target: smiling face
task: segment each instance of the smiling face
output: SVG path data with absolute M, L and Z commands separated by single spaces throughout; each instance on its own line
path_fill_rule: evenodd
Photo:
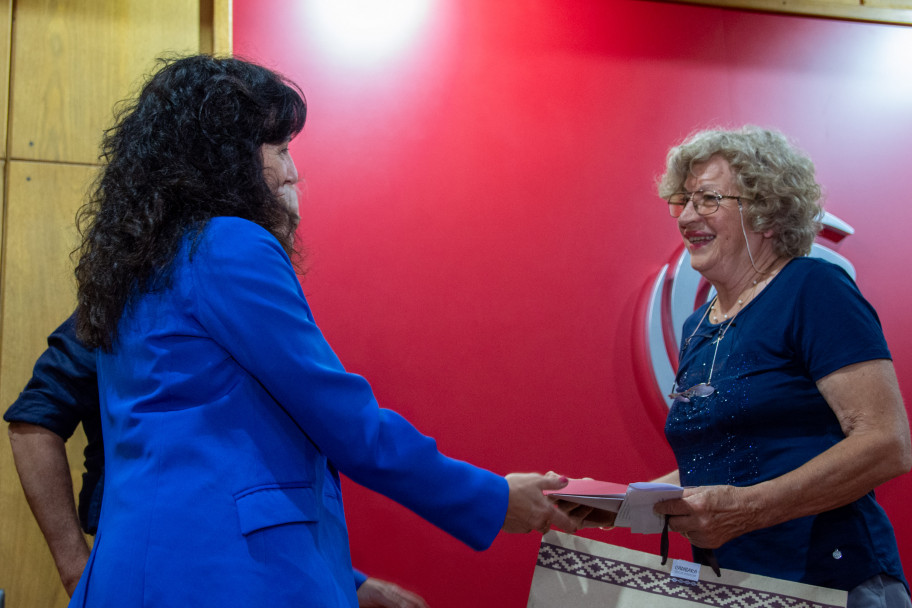
M 697 214 L 691 202 L 687 204 L 677 222 L 686 247 L 691 257 L 691 265 L 716 287 L 737 284 L 753 272 L 742 225 L 742 217 L 738 207 L 738 201 L 731 199 L 723 199 L 717 211 L 705 217 Z M 684 189 L 689 192 L 712 190 L 727 196 L 739 196 L 736 178 L 728 162 L 720 156 L 713 156 L 708 161 L 694 165 L 692 172 L 684 183 Z M 767 256 L 771 244 L 766 235 L 750 230 L 745 212 L 744 226 L 752 255 L 757 260 Z M 750 203 L 742 201 L 743 206 Z
M 264 178 L 269 187 L 295 216 L 299 220 L 298 194 L 296 185 L 299 180 L 298 173 L 293 160 L 289 152 L 289 141 L 278 144 L 263 144 L 261 150 Z

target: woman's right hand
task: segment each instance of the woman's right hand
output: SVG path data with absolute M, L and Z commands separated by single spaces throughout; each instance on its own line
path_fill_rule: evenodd
M 703 548 L 714 549 L 734 538 L 746 533 L 766 526 L 762 519 L 762 515 L 767 509 L 758 495 L 758 486 L 737 487 L 728 485 L 714 485 L 685 488 L 682 498 L 663 501 L 656 504 L 653 509 L 656 514 L 670 516 L 668 523 L 670 529 L 681 534 L 694 546 Z
M 506 476 L 509 487 L 509 502 L 506 516 L 502 530 L 508 533 L 525 533 L 536 530 L 544 534 L 553 526 L 570 533 L 577 531 L 577 526 L 571 518 L 557 507 L 543 494 L 543 490 L 557 490 L 567 486 L 568 479 L 553 472 L 544 475 L 533 473 L 513 473 Z

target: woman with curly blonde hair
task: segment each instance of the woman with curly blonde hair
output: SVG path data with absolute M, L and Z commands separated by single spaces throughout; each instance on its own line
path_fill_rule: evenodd
M 658 189 L 679 229 L 693 266 L 715 289 L 716 297 L 696 310 L 684 324 L 677 373 L 665 430 L 679 469 L 660 479 L 686 486 L 684 498 L 659 504 L 656 511 L 668 516 L 669 527 L 691 541 L 698 559 L 715 559 L 723 567 L 849 591 L 849 607 L 909 607 L 909 595 L 892 526 L 874 497 L 874 488 L 912 467 L 909 428 L 891 357 L 876 313 L 841 267 L 807 256 L 818 229 L 820 191 L 811 160 L 777 131 L 748 126 L 737 130 L 714 129 L 697 133 L 670 150 Z

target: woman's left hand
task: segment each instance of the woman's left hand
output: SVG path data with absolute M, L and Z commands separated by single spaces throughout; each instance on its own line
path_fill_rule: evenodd
M 685 489 L 683 498 L 660 502 L 655 505 L 654 511 L 661 515 L 670 515 L 669 529 L 680 533 L 694 546 L 705 548 L 715 548 L 736 537 L 758 527 L 759 511 L 755 501 L 750 500 L 751 489 L 725 485 L 719 486 L 705 486 Z

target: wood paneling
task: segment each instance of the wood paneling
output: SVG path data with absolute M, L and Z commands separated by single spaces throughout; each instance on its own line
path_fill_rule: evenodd
M 8 178 L 7 224 L 15 228 L 7 232 L 5 247 L 3 326 L 2 359 L 3 386 L 0 390 L 0 401 L 10 403 L 29 377 L 35 360 L 46 346 L 45 338 L 75 308 L 75 284 L 70 254 L 78 242 L 74 219 L 88 186 L 98 170 L 95 166 L 67 165 L 36 162 L 10 161 Z
M 34 361 L 46 346 L 46 336 L 74 309 L 75 287 L 70 253 L 78 243 L 74 217 L 98 168 L 98 148 L 103 131 L 112 123 L 114 103 L 131 96 L 160 55 L 202 52 L 231 54 L 231 0 L 21 0 L 0 0 L 0 142 L 0 180 L 6 175 L 0 243 L 0 411 L 13 401 L 30 376 Z M 5 589 L 8 608 L 63 607 L 68 601 L 44 540 L 24 498 L 12 459 L 5 423 L 0 426 L 0 589 Z M 80 488 L 85 438 L 81 426 L 66 445 L 75 489 Z
M 843 19 L 912 25 L 912 0 L 662 0 L 668 2 L 716 6 L 730 8 L 799 14 Z
M 7 83 L 9 79 L 10 51 L 10 32 L 12 17 L 12 0 L 0 0 L 0 118 L 0 143 L 5 144 L 7 132 L 7 116 L 9 97 Z
M 30 376 L 35 360 L 45 348 L 47 335 L 72 312 L 75 305 L 73 266 L 68 256 L 78 242 L 73 218 L 98 167 L 34 162 L 11 161 L 8 173 L 7 225 L 13 228 L 6 235 L 4 278 L 4 304 L 2 311 L 3 338 L 0 353 L 0 402 L 5 407 L 13 401 Z M 49 552 L 26 502 L 15 471 L 7 432 L 0 433 L 0 529 L 0 588 L 6 588 L 8 606 L 65 606 L 67 599 Z M 78 483 L 81 476 L 85 438 L 81 428 L 67 444 L 71 468 Z
M 202 52 L 210 53 L 217 56 L 230 55 L 232 51 L 232 6 L 230 0 L 203 0 L 200 4 L 200 48 Z
M 230 0 L 216 0 L 214 3 L 213 26 L 213 53 L 217 55 L 231 55 L 233 50 L 232 5 Z
M 21 0 L 16 2 L 13 31 L 13 74 L 11 100 L 10 154 L 12 158 L 87 163 L 97 162 L 98 148 L 103 130 L 112 124 L 112 108 L 116 102 L 130 96 L 151 68 L 156 57 L 169 53 L 186 54 L 200 49 L 199 0 L 127 0 L 86 2 L 82 0 Z

